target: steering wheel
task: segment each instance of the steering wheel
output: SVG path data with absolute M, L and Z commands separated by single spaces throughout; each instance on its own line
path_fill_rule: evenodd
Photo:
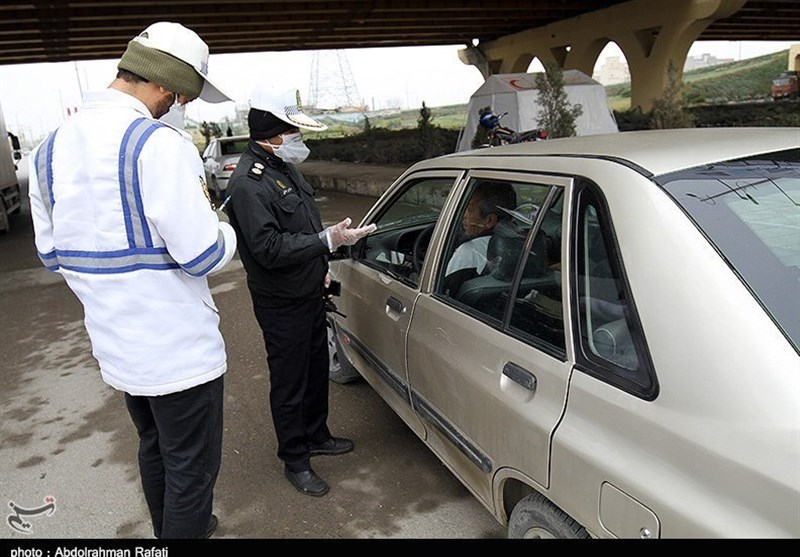
M 413 269 L 416 273 L 420 273 L 431 237 L 436 223 L 432 223 L 422 230 L 415 239 L 412 251 L 412 265 Z
M 530 202 L 525 202 L 516 207 L 515 211 L 522 214 L 526 216 L 532 220 L 535 220 L 536 215 L 539 210 L 539 206 L 534 203 Z

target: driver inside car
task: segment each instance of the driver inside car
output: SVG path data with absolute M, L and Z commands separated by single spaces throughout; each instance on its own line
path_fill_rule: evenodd
M 465 281 L 483 274 L 491 263 L 487 259 L 487 250 L 490 238 L 498 223 L 510 218 L 510 214 L 502 209 L 513 210 L 516 206 L 516 192 L 510 184 L 504 182 L 482 181 L 476 185 L 462 218 L 463 238 L 453 253 L 445 271 L 445 291 L 451 296 L 455 296 L 461 286 Z

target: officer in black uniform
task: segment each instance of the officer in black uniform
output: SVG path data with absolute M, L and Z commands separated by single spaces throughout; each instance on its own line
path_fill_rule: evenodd
M 270 375 L 270 403 L 278 444 L 277 456 L 285 463 L 285 475 L 292 485 L 305 494 L 323 497 L 329 490 L 327 483 L 314 472 L 310 464 L 310 456 L 343 454 L 354 450 L 352 440 L 332 436 L 328 428 L 328 354 L 324 288 L 329 287 L 328 256 L 341 245 L 351 245 L 374 229 L 374 225 L 349 229 L 350 218 L 323 230 L 313 190 L 294 165 L 304 161 L 309 152 L 302 140 L 300 129 L 323 130 L 327 127 L 303 112 L 298 90 L 280 91 L 259 87 L 253 94 L 248 118 L 250 141 L 229 181 L 226 209 L 231 224 L 236 231 L 240 256 L 245 269 L 255 315 L 264 335 Z

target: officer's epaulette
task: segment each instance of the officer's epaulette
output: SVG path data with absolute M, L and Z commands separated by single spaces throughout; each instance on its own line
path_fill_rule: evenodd
M 248 175 L 252 178 L 256 180 L 261 180 L 265 166 L 264 164 L 258 161 L 254 161 L 248 170 Z

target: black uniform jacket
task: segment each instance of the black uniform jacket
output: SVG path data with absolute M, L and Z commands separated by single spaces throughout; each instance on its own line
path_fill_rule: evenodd
M 240 257 L 247 273 L 249 287 L 254 297 L 265 305 L 280 306 L 322 295 L 328 266 L 329 249 L 324 237 L 319 237 L 323 228 L 313 189 L 294 166 L 263 150 L 258 144 L 251 140 L 230 178 L 227 191 L 230 198 L 225 209 L 236 232 Z

